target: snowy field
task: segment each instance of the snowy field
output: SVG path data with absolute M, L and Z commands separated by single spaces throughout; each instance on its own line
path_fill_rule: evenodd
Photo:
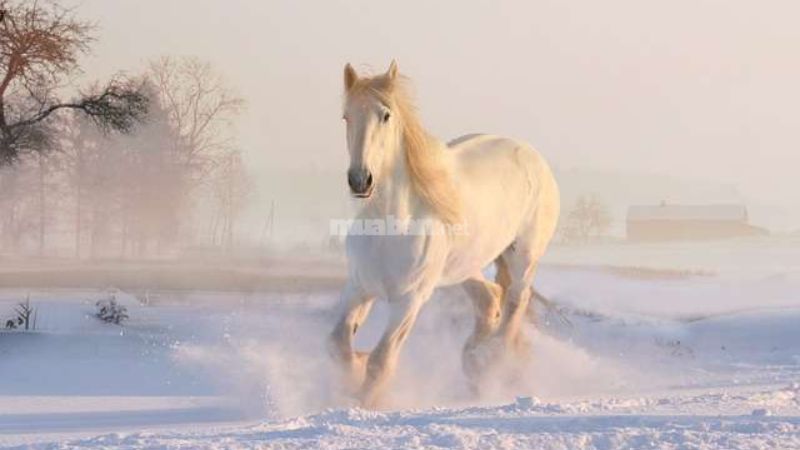
M 556 249 L 536 281 L 540 290 L 557 304 L 560 312 L 542 311 L 528 329 L 534 348 L 524 377 L 512 380 L 502 377 L 480 398 L 471 397 L 460 369 L 460 349 L 472 325 L 469 303 L 457 289 L 441 290 L 425 308 L 407 345 L 386 411 L 365 411 L 331 395 L 331 371 L 322 344 L 332 322 L 337 292 L 254 293 L 162 292 L 149 297 L 149 305 L 122 291 L 116 297 L 128 307 L 130 320 L 122 327 L 94 319 L 95 301 L 108 294 L 99 290 L 0 290 L 0 316 L 5 317 L 15 303 L 29 294 L 38 311 L 37 332 L 0 332 L 0 448 L 539 448 L 543 449 L 688 448 L 800 448 L 800 245 L 796 241 L 757 245 L 753 243 L 637 247 L 617 245 L 586 249 Z M 367 347 L 377 339 L 386 311 L 380 307 L 359 334 L 359 346 Z

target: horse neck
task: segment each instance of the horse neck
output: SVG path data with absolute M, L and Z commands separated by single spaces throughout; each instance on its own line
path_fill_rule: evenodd
M 402 138 L 398 138 L 398 146 L 392 156 L 383 168 L 383 175 L 376 186 L 372 201 L 369 202 L 365 212 L 370 216 L 384 218 L 390 215 L 397 218 L 408 218 L 414 216 L 414 206 L 417 202 L 405 159 L 405 148 Z
M 420 218 L 428 215 L 432 212 L 429 205 L 419 193 L 412 178 L 408 164 L 405 140 L 404 136 L 399 136 L 392 157 L 387 161 L 383 171 L 384 175 L 378 182 L 374 196 L 366 212 L 372 217 L 384 217 L 391 216 L 400 219 Z M 428 137 L 427 147 L 421 151 L 437 153 L 434 160 L 438 164 L 446 165 L 451 163 L 450 156 L 443 143 L 431 137 Z M 442 169 L 447 171 L 446 166 Z
M 382 172 L 384 174 L 378 182 L 372 199 L 364 210 L 367 216 L 384 218 L 390 216 L 400 219 L 414 218 L 419 215 L 422 202 L 415 190 L 409 172 L 406 157 L 406 147 L 404 138 L 400 132 L 392 155 L 386 162 Z

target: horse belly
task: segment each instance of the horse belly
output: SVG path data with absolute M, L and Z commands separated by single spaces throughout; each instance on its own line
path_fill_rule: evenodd
M 448 285 L 460 283 L 474 276 L 494 261 L 513 241 L 518 228 L 508 225 L 501 228 L 487 229 L 479 228 L 472 234 L 468 234 L 461 240 L 456 240 L 450 250 L 442 277 L 441 285 Z
M 515 239 L 524 221 L 522 209 L 524 205 L 517 205 L 512 202 L 494 201 L 480 207 L 474 204 L 472 208 L 468 208 L 462 235 L 455 234 L 452 239 L 443 277 L 442 284 L 456 284 L 472 277 L 494 261 Z
M 473 276 L 490 264 L 514 241 L 526 223 L 531 201 L 531 181 L 528 174 L 529 168 L 517 155 L 519 151 L 516 143 L 505 140 L 491 141 L 505 144 L 492 148 L 484 147 L 462 152 L 459 178 L 465 212 L 462 236 L 454 236 L 443 277 L 442 284 L 457 284 Z

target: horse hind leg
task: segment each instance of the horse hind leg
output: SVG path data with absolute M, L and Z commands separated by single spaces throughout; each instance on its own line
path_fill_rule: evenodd
M 503 291 L 507 290 L 511 283 L 511 276 L 508 265 L 502 255 L 496 258 L 495 263 L 496 269 L 495 282 L 500 285 Z
M 481 384 L 485 371 L 493 356 L 492 351 L 483 344 L 495 334 L 501 322 L 503 289 L 501 285 L 487 280 L 480 274 L 465 281 L 462 286 L 472 300 L 475 313 L 475 328 L 465 343 L 462 353 L 462 367 L 473 391 L 477 391 Z
M 507 348 L 521 355 L 525 354 L 529 346 L 522 332 L 522 325 L 529 306 L 532 295 L 531 285 L 535 275 L 538 259 L 532 250 L 518 245 L 512 245 L 502 255 L 504 270 L 503 279 L 508 283 L 504 287 L 504 298 L 503 303 L 504 309 L 503 320 L 499 328 L 498 333 L 502 338 Z

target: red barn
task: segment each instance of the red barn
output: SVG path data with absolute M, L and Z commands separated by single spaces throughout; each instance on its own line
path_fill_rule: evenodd
M 642 205 L 629 207 L 627 217 L 627 239 L 633 241 L 701 240 L 721 239 L 766 234 L 764 229 L 750 225 L 748 219 L 747 209 L 741 205 L 722 204 L 712 205 L 669 205 L 664 203 L 660 205 Z

